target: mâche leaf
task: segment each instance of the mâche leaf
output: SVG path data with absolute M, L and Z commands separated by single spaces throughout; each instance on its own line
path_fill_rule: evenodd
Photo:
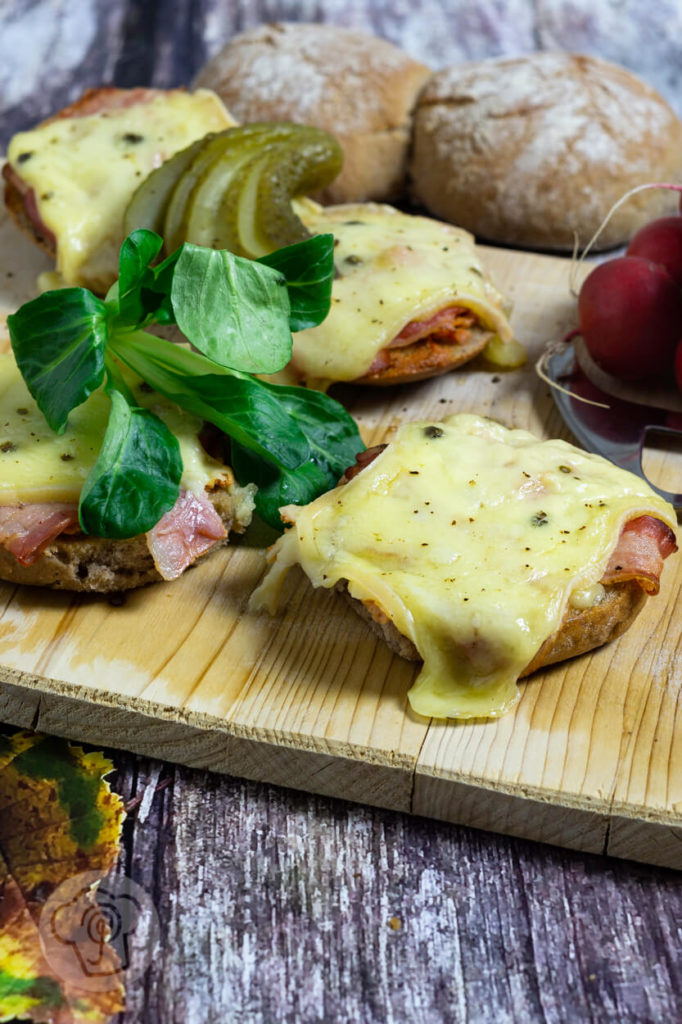
M 70 412 L 85 401 L 104 379 L 104 354 L 108 333 L 108 315 L 106 305 L 84 288 L 69 288 L 46 292 L 25 304 L 7 320 L 15 358 L 29 390 L 53 431 L 63 433 Z
M 150 530 L 177 500 L 183 467 L 178 441 L 164 423 L 149 410 L 131 405 L 120 391 L 110 387 L 111 411 L 101 450 L 86 480 L 81 493 L 79 515 L 82 528 L 86 533 L 120 539 L 136 536 Z
M 353 465 L 356 453 L 364 448 L 354 420 L 342 407 L 327 395 L 301 388 L 282 387 L 267 383 L 266 387 L 276 390 L 279 400 L 307 439 L 310 447 L 310 459 L 294 473 L 255 460 L 250 452 L 237 444 L 232 444 L 232 464 L 238 480 L 257 483 L 256 510 L 265 521 L 276 528 L 282 528 L 278 508 L 286 504 L 305 504 L 335 485 L 348 467 Z
M 289 301 L 285 279 L 282 274 L 257 262 L 238 257 L 225 250 L 213 250 L 186 243 L 181 248 L 173 277 L 171 299 L 177 324 L 189 341 L 204 354 L 220 365 L 250 373 L 272 373 L 282 368 L 291 357 L 292 340 L 289 328 Z
M 116 354 L 155 389 L 185 409 L 210 422 L 261 457 L 283 468 L 296 469 L 308 459 L 310 450 L 306 437 L 272 392 L 272 386 L 244 374 L 217 366 L 203 356 L 181 349 L 160 339 L 137 332 L 117 339 Z
M 175 324 L 170 295 L 173 273 L 180 249 L 156 266 L 151 266 L 162 248 L 163 240 L 155 232 L 145 229 L 139 229 L 131 233 L 122 244 L 119 259 L 119 279 L 112 290 L 116 297 L 117 324 L 135 326 L 151 321 L 162 324 Z
M 141 229 L 132 233 L 122 244 L 119 257 L 118 301 L 118 313 L 121 324 L 137 324 L 143 321 L 148 312 L 142 299 L 143 286 L 150 276 L 150 264 L 157 258 L 163 243 L 161 237 L 150 231 Z
M 330 309 L 332 285 L 334 274 L 334 235 L 323 234 L 285 247 L 259 258 L 258 262 L 273 268 L 283 274 L 286 280 L 290 303 L 289 327 L 294 332 L 318 325 L 324 320 Z

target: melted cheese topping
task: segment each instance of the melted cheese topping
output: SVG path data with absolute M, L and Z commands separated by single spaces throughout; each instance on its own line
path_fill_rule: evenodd
M 14 136 L 9 144 L 8 161 L 19 176 L 34 189 L 39 215 L 57 239 L 57 270 L 66 284 L 84 285 L 103 294 L 117 275 L 118 251 L 123 238 L 123 214 L 134 192 L 148 174 L 170 156 L 211 131 L 220 131 L 235 124 L 216 94 L 203 89 L 191 94 L 175 90 L 121 109 L 106 110 L 95 115 L 59 119 Z
M 496 333 L 508 347 L 521 348 L 513 341 L 504 299 L 491 282 L 475 249 L 473 237 L 462 229 L 424 217 L 407 215 L 383 204 L 358 204 L 324 208 L 306 200 L 295 205 L 307 228 L 314 233 L 333 233 L 336 241 L 335 256 L 336 277 L 333 284 L 331 311 L 321 325 L 294 334 L 293 357 L 286 380 L 302 381 L 311 387 L 325 388 L 335 381 L 351 381 L 367 373 L 378 352 L 391 343 L 411 320 L 426 319 L 448 306 L 460 305 L 473 311 L 482 327 Z
M 361 474 L 307 506 L 283 508 L 283 516 L 294 524 L 273 547 L 274 566 L 252 598 L 252 606 L 274 608 L 282 579 L 289 567 L 299 562 L 314 586 L 331 587 L 340 580 L 347 580 L 352 597 L 379 605 L 401 633 L 413 641 L 425 664 L 408 696 L 413 709 L 422 715 L 440 717 L 500 716 L 518 700 L 516 681 L 546 639 L 559 627 L 570 595 L 575 592 L 578 604 L 599 596 L 598 584 L 625 522 L 646 513 L 676 527 L 675 510 L 638 477 L 560 440 L 541 441 L 524 430 L 511 430 L 484 418 L 461 413 L 439 423 L 403 425 L 390 445 Z
M 99 453 L 109 414 L 110 401 L 100 388 L 70 414 L 65 432 L 59 436 L 51 430 L 26 387 L 12 355 L 3 353 L 0 357 L 0 504 L 55 502 L 78 502 L 82 486 Z M 221 477 L 232 482 L 230 471 L 210 457 L 196 440 L 203 422 L 159 395 L 141 388 L 141 381 L 125 369 L 123 375 L 141 406 L 149 408 L 163 420 L 179 441 L 183 465 L 182 487 L 199 494 L 209 484 Z

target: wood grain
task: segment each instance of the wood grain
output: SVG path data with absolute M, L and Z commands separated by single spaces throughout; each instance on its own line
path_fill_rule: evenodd
M 141 796 L 150 782 L 170 783 L 153 797 L 148 815 L 139 820 L 134 809 L 126 827 L 126 853 L 119 866 L 153 895 L 162 923 L 163 944 L 144 980 L 128 992 L 128 1009 L 120 1024 L 199 1024 L 246 1021 L 250 1024 L 337 1024 L 398 1024 L 406 1020 L 431 1024 L 637 1024 L 678 1020 L 682 1009 L 682 967 L 679 955 L 682 889 L 674 873 L 548 847 L 390 812 L 118 755 L 120 771 L 113 783 L 126 800 Z
M 0 675 L 12 688 L 5 705 L 5 719 L 24 725 L 29 713 L 36 728 L 94 743 L 116 742 L 130 750 L 187 764 L 584 849 L 637 857 L 682 868 L 680 846 L 660 841 L 661 828 L 682 828 L 681 737 L 676 711 L 681 679 L 676 657 L 681 633 L 673 611 L 682 576 L 679 558 L 666 569 L 662 591 L 623 639 L 596 653 L 539 673 L 522 686 L 522 699 L 512 713 L 499 720 L 432 723 L 410 711 L 406 695 L 417 670 L 391 653 L 334 592 L 312 590 L 300 572 L 289 578 L 280 615 L 250 614 L 246 603 L 264 570 L 262 538 L 256 530 L 176 581 L 129 593 L 122 605 L 94 597 L 0 585 Z M 561 337 L 575 314 L 568 286 L 570 261 L 507 250 L 485 249 L 485 257 L 497 282 L 516 302 L 515 331 L 530 353 L 527 367 L 512 373 L 495 373 L 480 364 L 413 387 L 369 393 L 346 389 L 344 396 L 369 443 L 383 438 L 401 419 L 437 418 L 451 411 L 474 411 L 548 436 L 566 433 L 545 385 L 534 372 L 534 362 L 546 343 Z M 33 252 L 26 252 L 26 264 L 17 265 L 3 305 L 8 306 L 34 270 Z M 4 226 L 8 251 L 18 252 L 10 233 Z M 620 825 L 611 837 L 610 818 L 616 813 Z M 647 853 L 646 829 L 652 832 L 651 852 Z

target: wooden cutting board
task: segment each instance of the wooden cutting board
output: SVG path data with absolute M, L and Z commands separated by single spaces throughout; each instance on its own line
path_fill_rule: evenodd
M 522 699 L 513 712 L 498 721 L 434 722 L 412 714 L 405 698 L 416 668 L 388 652 L 338 594 L 312 590 L 301 575 L 289 579 L 283 611 L 276 618 L 248 613 L 247 600 L 264 569 L 265 529 L 256 529 L 179 580 L 128 594 L 124 603 L 0 584 L 0 719 L 11 724 L 241 776 L 575 848 L 682 868 L 682 723 L 679 718 L 682 629 L 674 608 L 682 579 L 682 557 L 668 561 L 661 591 L 623 638 L 599 651 L 537 674 L 522 685 Z M 455 411 L 475 411 L 547 436 L 568 436 L 546 387 L 532 367 L 543 346 L 575 323 L 568 260 L 488 248 L 484 255 L 497 282 L 515 301 L 514 326 L 530 355 L 527 368 L 498 374 L 477 366 L 420 385 L 379 392 L 345 390 L 343 394 L 369 443 L 382 439 L 401 419 L 437 418 Z M 49 264 L 5 222 L 0 222 L 0 303 L 7 311 L 33 294 L 35 275 Z M 669 486 L 681 467 L 675 455 L 651 453 L 652 477 Z

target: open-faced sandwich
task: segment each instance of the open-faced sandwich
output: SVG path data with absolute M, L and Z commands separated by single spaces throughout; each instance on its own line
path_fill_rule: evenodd
M 469 361 L 486 349 L 494 360 L 510 366 L 524 362 L 524 352 L 514 338 L 508 318 L 509 304 L 493 284 L 470 234 L 458 228 L 426 217 L 406 214 L 383 204 L 353 204 L 324 208 L 308 202 L 299 205 L 300 216 L 311 233 L 329 232 L 335 235 L 335 274 L 330 313 L 322 324 L 297 334 L 292 359 L 285 372 L 290 380 L 320 389 L 341 381 L 377 386 L 402 384 L 442 374 Z
M 127 372 L 126 383 L 135 405 L 159 418 L 178 442 L 183 467 L 176 500 L 147 531 L 128 537 L 105 537 L 85 532 L 79 516 L 79 504 L 85 483 L 94 469 L 106 431 L 111 400 L 101 387 L 70 413 L 64 433 L 53 432 L 29 391 L 10 352 L 0 356 L 0 579 L 67 590 L 106 592 L 125 590 L 163 579 L 173 580 L 198 559 L 226 541 L 230 532 L 243 532 L 252 518 L 255 486 L 239 487 L 230 468 L 210 456 L 201 444 L 202 419 L 189 414 L 147 386 L 143 380 Z M 131 470 L 129 501 L 136 501 L 132 489 L 141 484 Z M 151 461 L 139 460 L 138 473 L 153 470 Z M 164 488 L 164 478 L 148 480 L 153 487 Z
M 274 610 L 283 576 L 298 563 L 315 586 L 346 588 L 355 606 L 399 655 L 423 661 L 423 667 L 408 697 L 414 710 L 429 717 L 501 716 L 519 700 L 517 680 L 541 667 L 593 649 L 621 634 L 639 612 L 647 594 L 657 593 L 664 558 L 675 550 L 676 512 L 640 478 L 561 440 L 540 440 L 524 430 L 510 430 L 488 419 L 461 413 L 439 422 L 405 423 L 386 447 L 363 453 L 341 484 L 306 507 L 284 507 L 281 516 L 291 526 L 271 549 L 269 572 L 252 599 L 252 607 Z
M 209 91 L 99 88 L 87 91 L 81 99 L 31 130 L 19 133 L 11 139 L 4 168 L 6 206 L 16 223 L 55 259 L 58 278 L 67 285 L 83 285 L 103 295 L 117 277 L 119 248 L 125 236 L 123 214 L 133 194 L 146 177 L 172 155 L 208 133 L 221 131 L 235 123 L 217 96 Z
M 290 358 L 293 328 L 317 323 L 327 312 L 333 272 L 333 238 L 324 235 L 270 254 L 268 263 L 243 259 L 226 252 L 186 245 L 158 264 L 161 239 L 150 231 L 135 231 L 121 247 L 119 279 L 104 301 L 81 287 L 46 291 L 7 318 L 13 353 L 0 358 L 0 579 L 71 589 L 105 591 L 124 589 L 162 578 L 174 579 L 200 556 L 248 525 L 255 505 L 263 518 L 279 521 L 276 508 L 287 500 L 306 502 L 332 485 L 363 445 L 352 417 L 330 397 L 298 388 L 283 388 L 258 379 L 257 372 L 277 372 Z M 186 344 L 169 341 L 146 330 L 153 324 L 177 324 Z M 315 268 L 314 283 L 303 288 L 311 264 Z

